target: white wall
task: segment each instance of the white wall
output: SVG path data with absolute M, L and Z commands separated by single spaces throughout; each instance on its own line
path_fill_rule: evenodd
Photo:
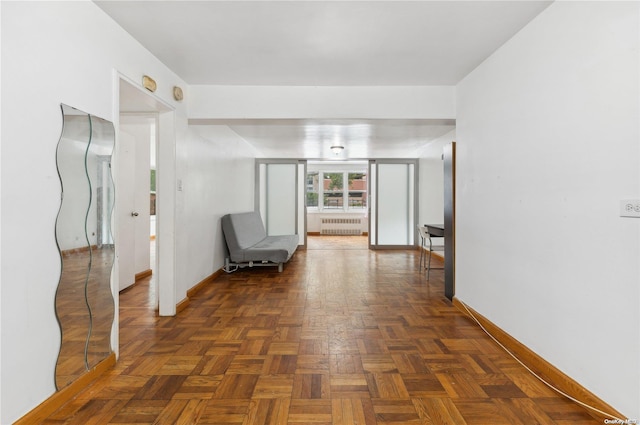
M 313 232 L 318 233 L 322 231 L 322 219 L 327 218 L 361 218 L 360 224 L 356 225 L 355 224 L 339 225 L 338 228 L 345 229 L 359 229 L 364 234 L 368 232 L 369 221 L 368 218 L 368 213 L 366 211 L 352 211 L 346 212 L 342 211 L 338 212 L 327 212 L 307 211 L 307 233 Z M 333 225 L 328 225 L 333 228 L 338 227 Z
M 91 2 L 14 2 L 2 1 L 1 30 L 2 79 L 1 84 L 2 120 L 1 195 L 2 199 L 1 342 L 1 376 L 0 423 L 11 423 L 39 404 L 54 392 L 54 371 L 60 340 L 60 332 L 54 313 L 54 297 L 60 272 L 60 262 L 54 238 L 54 225 L 60 202 L 60 184 L 56 170 L 55 152 L 62 125 L 60 102 L 113 121 L 117 107 L 114 103 L 114 69 L 135 81 L 141 81 L 143 73 L 152 75 L 158 83 L 157 95 L 177 108 L 177 121 L 186 124 L 184 105 L 173 101 L 171 95 L 172 86 L 185 84 Z
M 456 291 L 455 295 L 627 416 L 640 419 L 640 319 L 638 315 L 640 271 L 640 219 L 619 218 L 619 199 L 640 198 L 639 89 L 639 2 L 555 2 L 461 82 L 457 89 L 457 226 Z
M 189 119 L 232 118 L 300 118 L 333 119 L 337 118 L 402 119 L 446 119 L 455 118 L 455 86 L 387 87 L 311 87 L 265 86 L 197 86 L 190 87 Z
M 419 215 L 418 224 L 435 224 L 444 223 L 444 162 L 442 158 L 444 146 L 454 141 L 457 133 L 453 130 L 433 141 L 420 153 L 419 166 Z
M 185 298 L 187 290 L 222 267 L 226 253 L 226 248 L 221 231 L 220 219 L 224 214 L 237 212 L 254 211 L 254 167 L 255 149 L 226 126 L 190 126 L 189 137 L 177 147 L 178 164 L 177 175 L 183 184 L 183 190 L 177 192 L 176 233 L 180 236 L 177 241 L 176 254 L 179 280 L 176 290 L 178 302 Z

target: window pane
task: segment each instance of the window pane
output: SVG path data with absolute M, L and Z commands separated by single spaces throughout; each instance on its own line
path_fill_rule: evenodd
M 362 209 L 366 208 L 366 201 L 367 199 L 366 192 L 357 192 L 349 191 L 349 203 L 348 205 L 349 209 Z
M 150 213 L 151 217 L 156 215 L 156 170 L 152 169 L 150 171 Z
M 318 207 L 318 193 L 311 192 L 307 192 L 306 197 L 306 205 L 309 207 Z
M 317 172 L 308 172 L 306 181 L 307 187 L 307 191 L 319 192 L 318 191 L 318 185 L 319 173 Z
M 324 193 L 324 202 L 323 204 L 325 209 L 330 209 L 334 208 L 343 209 L 343 196 L 342 192 L 339 193 Z
M 366 191 L 367 187 L 366 173 L 349 173 L 348 180 L 349 178 L 349 190 Z
M 324 173 L 324 180 L 323 184 L 324 192 L 324 197 L 323 204 L 326 209 L 336 208 L 343 208 L 343 195 L 344 181 L 343 183 L 344 173 Z
M 413 171 L 412 164 L 402 163 L 383 163 L 378 165 L 378 174 L 377 181 L 378 187 L 377 194 L 378 236 L 377 245 L 412 245 L 415 226 L 413 222 L 411 205 L 413 192 L 410 183 L 413 179 Z
M 324 173 L 324 186 L 325 192 L 329 192 L 333 191 L 334 192 L 339 191 L 341 192 L 343 188 L 343 173 Z
M 366 173 L 349 173 L 348 177 L 349 181 L 348 208 L 351 209 L 362 209 L 366 208 L 367 194 L 367 186 Z
M 306 203 L 307 207 L 318 207 L 318 200 L 319 178 L 319 172 L 308 172 L 306 178 Z

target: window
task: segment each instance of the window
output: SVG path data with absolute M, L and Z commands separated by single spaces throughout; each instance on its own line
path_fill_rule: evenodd
M 319 191 L 319 172 L 308 172 L 306 178 L 306 203 L 307 207 L 318 207 Z
M 354 210 L 362 210 L 367 208 L 367 175 L 363 172 L 353 172 L 313 171 L 307 173 L 306 180 L 306 197 L 307 207 L 317 208 L 320 210 L 335 210 L 339 211 Z M 322 204 L 318 201 L 322 198 Z
M 342 209 L 343 207 L 344 190 L 343 177 L 343 173 L 323 173 L 324 181 L 323 179 L 324 185 L 323 186 L 324 190 L 323 205 L 325 209 Z
M 367 206 L 367 186 L 366 173 L 348 173 L 349 190 L 348 195 L 348 209 L 365 209 Z
M 150 171 L 150 213 L 151 217 L 156 215 L 156 170 L 152 169 Z

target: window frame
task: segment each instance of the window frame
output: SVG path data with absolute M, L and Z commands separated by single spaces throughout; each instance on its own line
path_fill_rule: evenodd
M 317 206 L 306 205 L 308 210 L 320 212 L 334 212 L 338 213 L 357 212 L 366 212 L 368 199 L 367 201 L 369 187 L 368 182 L 368 172 L 355 169 L 342 170 L 321 169 L 317 170 L 308 171 L 305 177 L 306 187 L 306 201 L 309 193 L 317 193 Z M 324 189 L 325 174 L 342 174 L 343 178 L 342 191 L 342 207 L 330 208 L 324 205 L 325 193 L 329 192 Z M 364 189 L 356 189 L 350 190 L 349 185 L 349 174 L 359 174 L 364 176 L 367 183 Z M 363 203 L 362 207 L 352 207 L 349 205 L 350 193 L 355 192 L 362 193 Z M 309 190 L 308 178 L 310 174 L 315 174 L 316 172 L 318 176 L 318 187 L 317 192 L 313 190 Z M 333 194 L 337 191 L 331 191 Z

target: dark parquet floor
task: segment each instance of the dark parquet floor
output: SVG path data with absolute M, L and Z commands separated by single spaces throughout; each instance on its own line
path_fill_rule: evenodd
M 48 418 L 43 424 L 142 424 L 335 425 L 448 424 L 456 425 L 543 424 L 573 425 L 599 423 L 582 408 L 554 393 L 532 376 L 444 298 L 442 270 L 433 270 L 430 282 L 418 267 L 418 251 L 371 251 L 350 246 L 341 249 L 337 240 L 310 241 L 308 251 L 298 251 L 280 274 L 276 268 L 247 269 L 222 276 L 193 296 L 187 308 L 174 317 L 157 317 L 150 303 L 149 280 L 138 284 L 120 295 L 120 358 L 115 367 Z M 362 239 L 343 237 L 342 243 L 361 243 Z

